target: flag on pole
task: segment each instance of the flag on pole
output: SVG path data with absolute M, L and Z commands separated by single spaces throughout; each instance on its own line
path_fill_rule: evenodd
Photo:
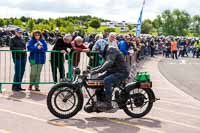
M 141 29 L 142 19 L 143 9 L 145 4 L 145 0 L 144 0 L 142 6 L 142 7 L 139 18 L 138 19 L 136 29 L 136 36 L 139 37 L 141 33 Z

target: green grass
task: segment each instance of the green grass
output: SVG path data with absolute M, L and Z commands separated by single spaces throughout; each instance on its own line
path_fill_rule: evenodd
M 88 33 L 98 33 L 102 32 L 103 33 L 106 28 L 110 28 L 107 26 L 101 26 L 101 27 L 97 29 L 97 30 L 91 27 L 90 26 L 87 30 Z M 116 27 L 115 30 L 116 33 L 121 34 L 127 34 L 128 33 L 135 34 L 135 32 L 130 31 L 132 32 L 120 32 L 120 28 L 118 27 Z

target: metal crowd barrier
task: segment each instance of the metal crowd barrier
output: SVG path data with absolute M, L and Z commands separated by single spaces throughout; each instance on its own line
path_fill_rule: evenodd
M 30 52 L 29 51 L 17 50 L 0 50 L 0 92 L 2 92 L 2 84 L 31 84 L 35 85 L 36 84 L 55 84 L 60 81 L 60 77 L 65 78 L 67 77 L 70 80 L 74 79 L 73 78 L 73 68 L 78 66 L 81 70 L 85 70 L 88 65 L 92 67 L 96 67 L 102 63 L 102 60 L 97 52 L 93 52 L 85 54 L 86 53 L 74 52 L 76 51 L 67 54 L 63 54 L 58 51 L 49 51 L 45 52 L 46 57 L 46 61 L 42 68 L 41 74 L 40 77 L 40 82 L 30 82 L 31 65 L 36 64 L 38 63 L 36 62 L 29 61 Z M 24 66 L 16 66 L 16 68 L 15 67 L 14 62 L 18 61 L 23 59 L 24 54 L 27 54 L 26 59 L 25 71 L 21 82 L 13 82 L 14 78 L 15 70 L 17 68 L 23 71 L 22 68 Z M 40 58 L 40 54 L 43 54 L 38 52 L 39 53 L 35 53 L 38 60 L 42 60 Z M 64 70 L 61 72 L 63 73 L 59 73 L 58 67 L 59 68 Z M 57 74 L 56 72 L 55 70 L 57 70 Z M 59 75 L 64 74 L 61 76 Z
M 30 52 L 29 51 L 17 50 L 0 50 L 0 92 L 2 92 L 2 84 L 34 84 L 32 85 L 39 84 L 55 84 L 60 81 L 61 78 L 67 78 L 68 80 L 72 80 L 74 76 L 73 72 L 73 68 L 78 67 L 79 67 L 81 71 L 86 70 L 88 65 L 89 66 L 93 68 L 98 66 L 102 64 L 103 63 L 103 59 L 102 59 L 97 52 L 92 52 L 88 53 L 78 52 L 74 51 L 67 54 L 63 54 L 58 51 L 49 51 L 45 52 L 46 57 L 46 61 L 42 68 L 42 69 L 39 82 L 30 82 L 31 65 L 37 64 L 37 62 L 35 62 L 29 61 Z M 25 71 L 21 82 L 14 82 L 13 79 L 14 79 L 15 69 L 17 68 L 21 70 L 23 66 L 18 66 L 14 69 L 14 62 L 18 60 L 23 58 L 24 54 L 27 54 L 26 58 L 26 62 Z M 136 71 L 135 67 L 136 63 L 136 56 L 137 55 L 134 54 L 127 56 L 126 55 L 125 60 L 126 60 L 129 67 L 130 67 L 131 71 L 130 75 L 135 73 L 134 72 Z M 39 55 L 43 53 L 35 53 L 38 60 L 42 60 L 40 58 L 42 57 Z M 58 69 L 59 68 L 63 70 L 60 74 Z M 57 74 L 56 72 L 55 70 L 57 70 Z

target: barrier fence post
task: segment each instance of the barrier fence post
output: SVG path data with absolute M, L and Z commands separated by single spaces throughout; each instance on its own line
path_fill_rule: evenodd
M 2 93 L 2 84 L 0 82 L 0 93 Z
M 74 54 L 74 52 L 71 53 L 73 54 L 69 53 L 68 54 L 68 69 L 67 78 L 71 80 L 72 80 L 72 73 L 73 69 L 72 66 L 72 62 Z

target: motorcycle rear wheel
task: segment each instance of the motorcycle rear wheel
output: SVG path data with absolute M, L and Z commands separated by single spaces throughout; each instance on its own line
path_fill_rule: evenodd
M 134 89 L 130 89 L 128 92 L 129 97 L 127 98 L 126 103 L 124 109 L 123 109 L 125 113 L 129 116 L 133 118 L 140 118 L 148 114 L 152 108 L 153 104 L 153 97 L 150 90 L 149 89 L 133 88 Z M 133 112 L 137 109 L 140 109 L 146 105 L 147 104 L 146 108 L 141 112 L 139 113 Z M 138 90 L 140 91 L 137 91 Z

